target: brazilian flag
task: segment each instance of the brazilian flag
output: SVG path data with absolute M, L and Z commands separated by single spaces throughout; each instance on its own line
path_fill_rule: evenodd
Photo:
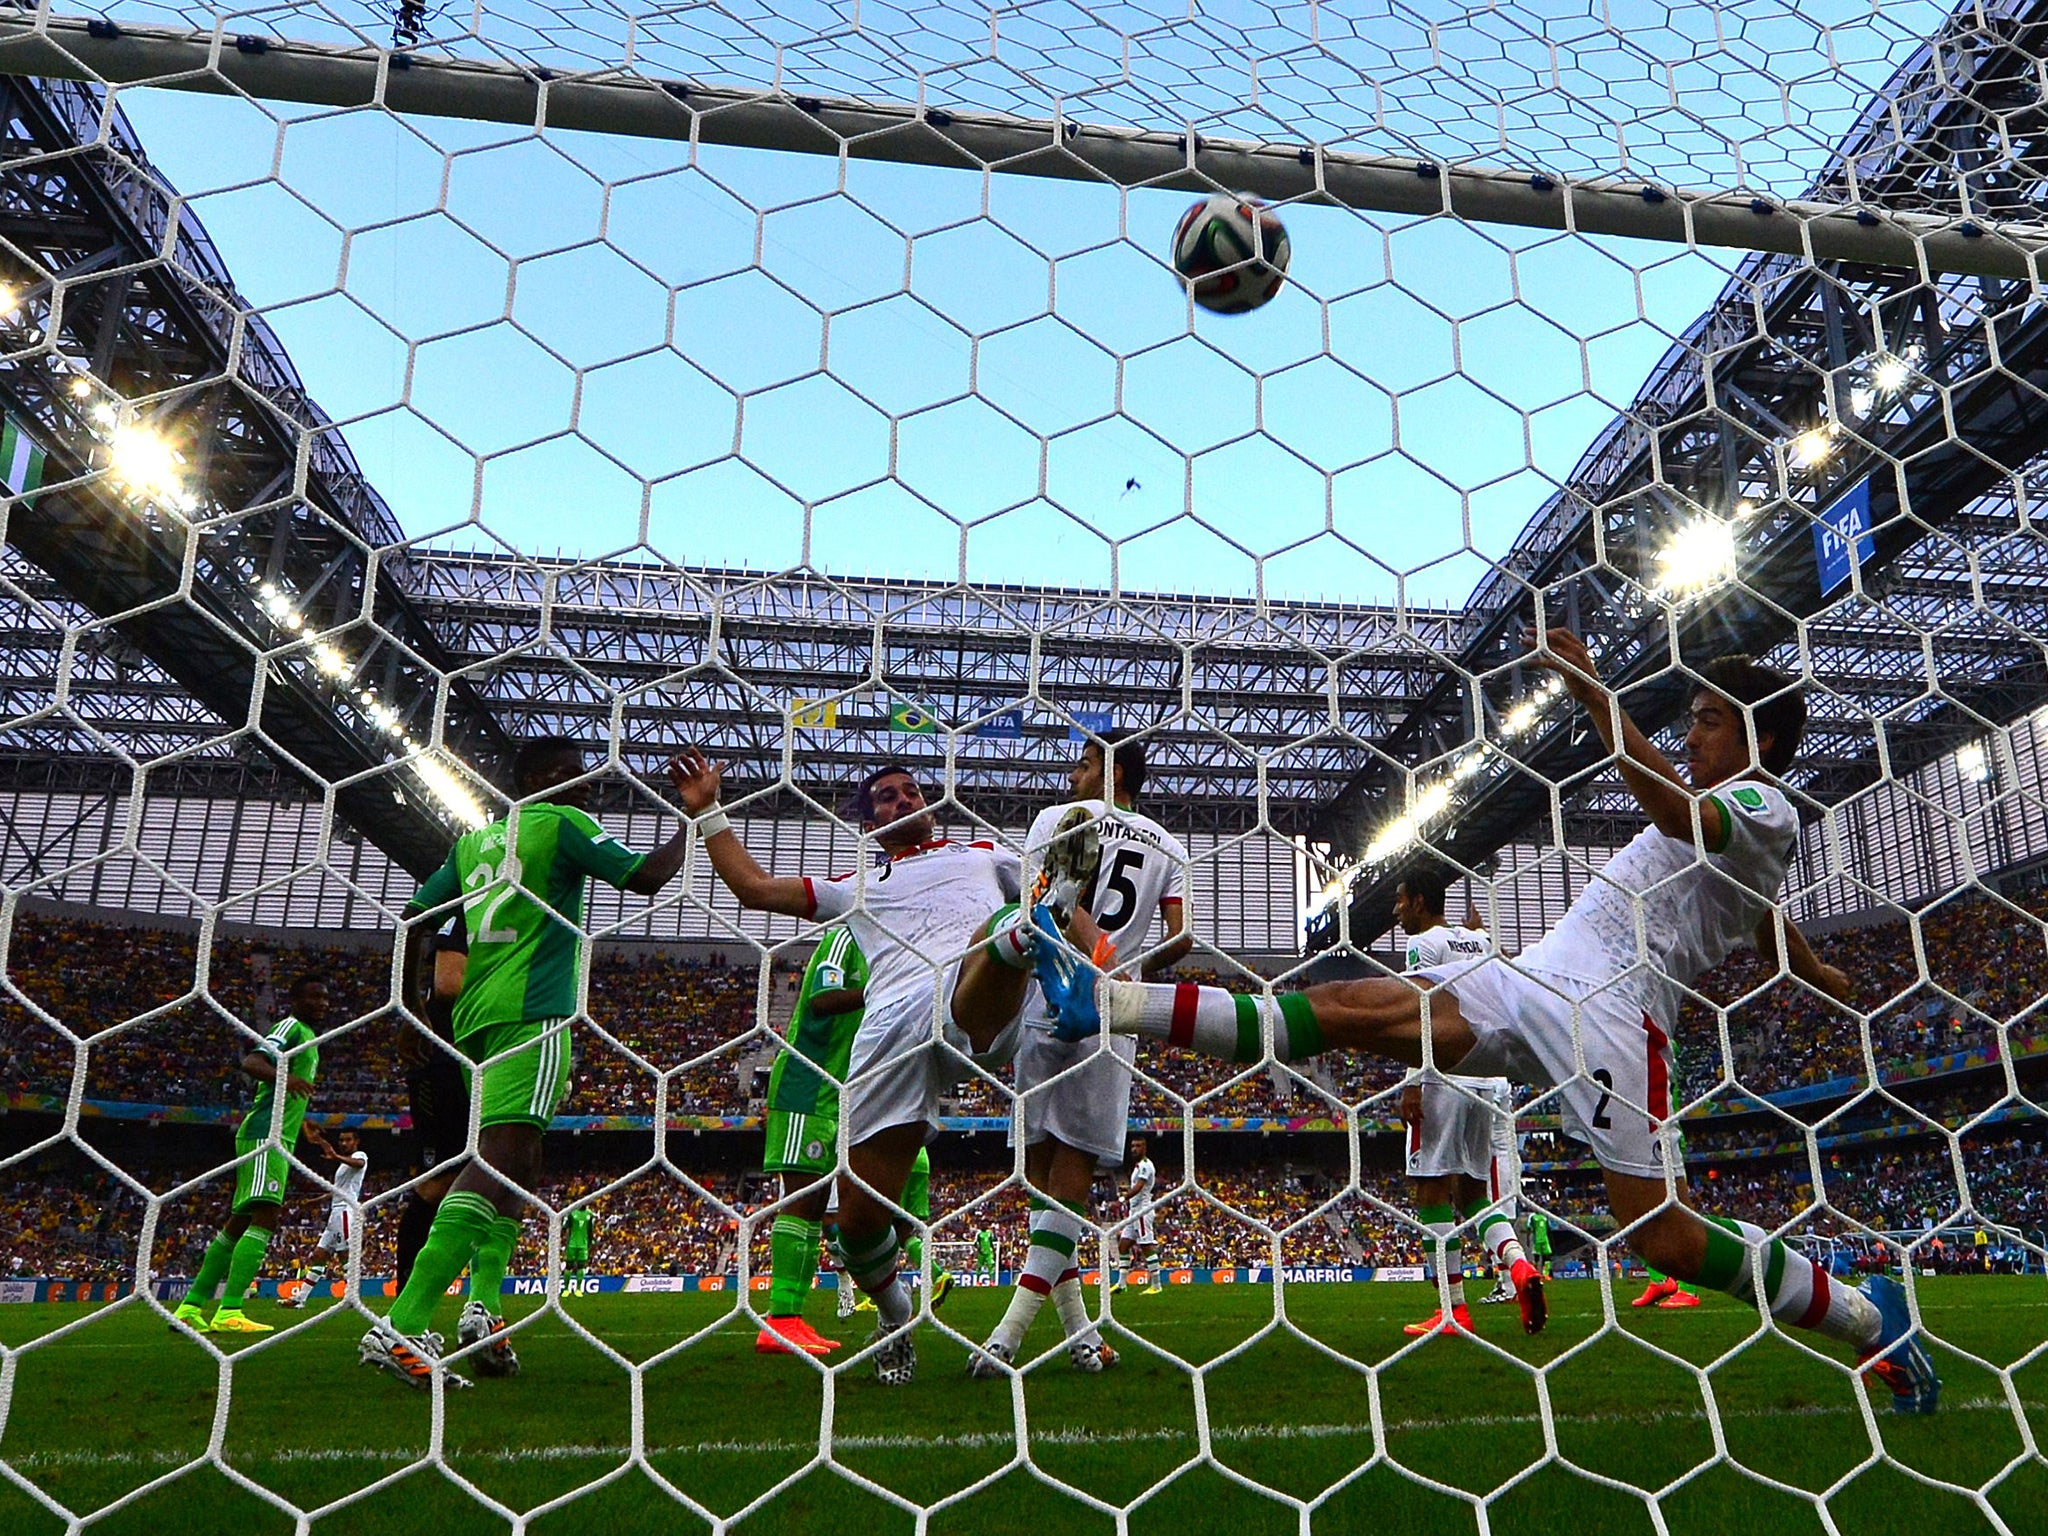
M 888 724 L 891 730 L 918 734 L 931 735 L 937 733 L 937 722 L 930 712 L 914 704 L 899 702 L 891 707 Z

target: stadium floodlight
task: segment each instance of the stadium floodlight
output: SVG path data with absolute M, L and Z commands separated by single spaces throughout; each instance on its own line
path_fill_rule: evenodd
M 1959 776 L 1967 782 L 1988 783 L 1992 777 L 1991 761 L 1984 742 L 1980 740 L 1972 740 L 1961 745 L 1954 754 L 1954 763 Z
M 107 443 L 111 471 L 116 481 L 140 498 L 182 513 L 191 510 L 196 503 L 183 483 L 182 458 L 164 437 L 142 424 L 112 425 L 117 418 L 110 405 L 94 415 L 97 422 L 110 428 Z
M 1660 594 L 1672 597 L 1692 597 L 1717 588 L 1733 580 L 1738 566 L 1733 524 L 1717 517 L 1699 518 L 1678 528 L 1655 557 L 1659 572 L 1655 587 Z
M 1831 424 L 1811 428 L 1796 435 L 1788 444 L 1788 454 L 1794 467 L 1803 470 L 1810 470 L 1820 467 L 1831 457 L 1835 449 L 1834 432 Z
M 1874 388 L 1887 394 L 1895 394 L 1909 382 L 1911 370 L 1909 363 L 1902 357 L 1890 354 L 1882 354 L 1871 369 L 1871 382 Z

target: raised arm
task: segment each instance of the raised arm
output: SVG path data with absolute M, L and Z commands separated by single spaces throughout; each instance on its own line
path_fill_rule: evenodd
M 814 916 L 814 903 L 810 883 L 799 877 L 777 877 L 766 872 L 732 830 L 718 800 L 723 769 L 694 748 L 687 749 L 671 762 L 670 771 L 686 811 L 695 819 L 697 830 L 714 871 L 743 907 L 801 917 Z
M 1855 995 L 1854 985 L 1846 972 L 1819 959 L 1795 925 L 1779 911 L 1766 912 L 1755 933 L 1755 947 L 1766 963 L 1773 967 L 1785 965 L 1795 977 L 1813 986 L 1837 1002 L 1853 1006 Z M 1779 941 L 1780 925 L 1785 936 L 1782 950 Z
M 1719 847 L 1727 832 L 1722 808 L 1711 798 L 1697 798 L 1672 764 L 1649 740 L 1599 678 L 1596 664 L 1583 640 L 1569 628 L 1557 627 L 1540 634 L 1530 627 L 1523 636 L 1532 649 L 1529 664 L 1558 674 L 1568 692 L 1587 712 L 1607 749 L 1615 754 L 1621 776 L 1653 825 L 1667 836 L 1689 841 L 1695 838 L 1695 809 L 1698 817 L 1697 833 L 1706 848 Z

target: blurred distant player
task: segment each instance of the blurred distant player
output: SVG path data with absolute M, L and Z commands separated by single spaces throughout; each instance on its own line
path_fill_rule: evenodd
M 594 1220 L 590 1206 L 576 1206 L 566 1213 L 563 1219 L 563 1267 L 565 1275 L 580 1281 L 587 1278 L 590 1264 L 591 1242 Z
M 817 1333 L 801 1315 L 819 1266 L 820 1247 L 839 1159 L 840 1084 L 844 1082 L 864 1012 L 868 965 L 849 928 L 832 927 L 820 938 L 808 960 L 788 1029 L 788 1045 L 775 1059 L 769 1078 L 763 1169 L 778 1175 L 785 1204 L 770 1228 L 771 1280 L 766 1322 L 755 1343 L 758 1353 L 805 1352 L 821 1356 L 841 1346 Z M 846 1316 L 856 1305 L 850 1282 L 842 1275 L 838 1299 Z
M 402 1028 L 399 1053 L 405 1076 L 415 1170 L 421 1177 L 409 1189 L 396 1236 L 395 1282 L 403 1290 L 441 1202 L 461 1172 L 469 1138 L 470 1072 L 454 1044 L 453 1008 L 462 988 L 468 949 L 465 927 L 459 915 L 448 931 L 429 941 L 421 1011 L 432 1038 L 413 1028 Z
M 591 877 L 644 896 L 658 893 L 682 865 L 690 834 L 687 824 L 651 855 L 636 854 L 619 843 L 584 808 L 590 794 L 582 748 L 569 737 L 542 737 L 520 746 L 512 767 L 521 804 L 514 813 L 464 835 L 407 906 L 402 975 L 408 1010 L 422 1016 L 423 955 L 435 928 L 419 920 L 460 898 L 471 948 L 452 1016 L 454 1039 L 476 1065 L 472 1083 L 480 1114 L 476 1152 L 440 1203 L 411 1275 L 391 1309 L 361 1338 L 358 1357 L 421 1389 L 429 1386 L 442 1355 L 441 1339 L 429 1330 L 437 1302 L 467 1264 L 471 1296 L 460 1317 L 459 1340 L 465 1346 L 481 1343 L 476 1368 L 484 1376 L 511 1376 L 519 1370 L 502 1315 L 502 1284 L 519 1236 L 521 1216 L 541 1173 L 544 1130 L 570 1089 L 570 1019 L 578 1012 L 586 950 L 581 928 L 586 887 Z M 465 1378 L 449 1373 L 447 1383 L 468 1385 Z
M 1531 1210 L 1527 1218 L 1528 1245 L 1529 1257 L 1546 1279 L 1551 1277 L 1553 1260 L 1549 1217 L 1540 1210 Z
M 1016 1137 L 1025 1144 L 1025 1171 L 1032 1189 L 1029 1247 L 1008 1310 L 981 1353 L 970 1357 L 970 1372 L 983 1377 L 1001 1374 L 993 1362 L 1013 1360 L 1048 1295 L 1056 1305 L 1072 1363 L 1096 1374 L 1117 1359 L 1087 1314 L 1075 1252 L 1088 1226 L 1088 1196 L 1098 1174 L 1114 1175 L 1121 1166 L 1128 1127 L 1136 1043 L 1128 1039 L 1060 1042 L 1040 1007 L 1027 1003 L 1016 1067 Z M 1103 959 L 1130 973 L 1152 976 L 1171 968 L 1192 946 L 1183 903 L 1187 853 L 1180 841 L 1135 808 L 1147 774 L 1144 741 L 1111 735 L 1107 763 L 1103 744 L 1088 740 L 1067 776 L 1072 802 L 1042 811 L 1026 835 L 1026 867 L 1043 857 L 1079 809 L 1093 820 L 1101 848 L 1099 872 L 1082 905 L 1108 943 Z
M 1147 1273 L 1147 1286 L 1140 1294 L 1164 1294 L 1151 1260 L 1157 1245 L 1154 1212 L 1157 1201 L 1157 1171 L 1148 1154 L 1146 1138 L 1138 1137 L 1131 1140 L 1132 1163 L 1126 1200 L 1127 1218 L 1118 1232 L 1118 1247 L 1123 1266 L 1112 1288 L 1113 1292 L 1124 1292 L 1129 1273 L 1134 1268 L 1142 1268 Z
M 1796 760 L 1807 712 L 1797 679 L 1746 657 L 1725 654 L 1694 664 L 1681 768 L 1660 752 L 1602 681 L 1587 644 L 1569 628 L 1527 631 L 1527 664 L 1555 672 L 1594 730 L 1648 825 L 1591 879 L 1554 929 L 1510 962 L 1491 957 L 1425 991 L 1397 977 L 1338 981 L 1262 999 L 1213 988 L 1149 986 L 1104 978 L 1076 948 L 1050 940 L 1036 950 L 1041 986 L 1070 1039 L 1101 1032 L 1148 1034 L 1226 1060 L 1295 1062 L 1328 1050 L 1362 1051 L 1419 1067 L 1427 1046 L 1443 1065 L 1475 1075 L 1506 1073 L 1543 1088 L 1557 1087 L 1566 1128 L 1590 1141 L 1604 1176 L 1608 1207 L 1639 1256 L 1658 1270 L 1755 1304 L 1776 1322 L 1848 1345 L 1902 1413 L 1935 1412 L 1941 1383 L 1923 1346 L 1905 1287 L 1882 1274 L 1853 1289 L 1755 1223 L 1696 1213 L 1682 1157 L 1674 1156 L 1671 1035 L 1684 997 L 1700 975 L 1746 945 L 1758 950 L 1766 976 L 1785 973 L 1843 1004 L 1856 996 L 1848 975 L 1820 961 L 1777 904 L 1799 841 L 1801 814 L 1781 782 Z
M 298 1266 L 296 1287 L 290 1297 L 280 1296 L 280 1306 L 302 1308 L 316 1287 L 324 1280 L 328 1266 L 336 1256 L 347 1252 L 359 1218 L 361 1195 L 369 1164 L 368 1154 L 360 1149 L 360 1137 L 354 1129 L 338 1130 L 335 1143 L 336 1166 L 331 1176 L 335 1188 L 325 1228 L 310 1259 Z
M 258 1045 L 241 1056 L 240 1070 L 261 1084 L 236 1133 L 237 1163 L 230 1215 L 207 1248 L 188 1292 L 173 1314 L 176 1321 L 200 1332 L 266 1333 L 273 1327 L 245 1317 L 244 1300 L 260 1269 L 279 1218 L 293 1154 L 303 1129 L 307 1141 L 330 1158 L 338 1158 L 316 1127 L 303 1123 L 319 1070 L 318 1030 L 329 1014 L 329 993 L 325 979 L 308 974 L 295 980 L 289 994 L 291 1010 Z M 224 1283 L 226 1290 L 209 1324 L 204 1309 Z
M 884 1385 L 905 1385 L 915 1376 L 912 1294 L 901 1273 L 902 1240 L 892 1196 L 908 1184 L 917 1155 L 940 1128 L 939 1097 L 968 1070 L 998 1066 L 1012 1055 L 1038 935 L 1034 912 L 1018 906 L 1023 866 L 1016 853 L 987 842 L 958 843 L 940 837 L 916 775 L 901 763 L 886 763 L 871 770 L 858 784 L 853 807 L 882 862 L 829 879 L 769 874 L 733 832 L 718 802 L 721 769 L 692 750 L 679 759 L 684 802 L 706 831 L 704 849 L 717 875 L 743 907 L 815 920 L 844 919 L 870 964 L 864 1016 L 855 1037 L 844 1100 L 847 1165 L 838 1180 L 838 1255 L 843 1268 L 877 1307 L 875 1369 Z M 1094 869 L 1060 869 L 1041 902 L 1056 930 Z M 1068 852 L 1077 861 L 1096 849 L 1078 839 Z
M 1457 1232 L 1461 1222 L 1477 1222 L 1477 1234 L 1497 1269 L 1511 1283 L 1527 1333 L 1540 1333 L 1548 1317 L 1542 1276 L 1527 1259 L 1513 1228 L 1515 1186 L 1520 1164 L 1515 1146 L 1513 1090 L 1505 1077 L 1450 1076 L 1433 1072 L 1403 1090 L 1402 1113 L 1407 1125 L 1407 1175 L 1416 1182 L 1417 1216 L 1428 1234 L 1431 1251 L 1441 1255 L 1439 1282 L 1452 1307 L 1448 1326 L 1441 1304 L 1432 1317 L 1403 1329 L 1410 1336 L 1427 1335 L 1452 1326 L 1470 1331 L 1474 1323 L 1463 1299 L 1463 1246 Z M 1397 885 L 1394 908 L 1397 920 L 1409 936 L 1405 970 L 1418 978 L 1453 976 L 1487 958 L 1492 946 L 1482 931 L 1447 924 L 1444 908 L 1448 877 L 1441 868 L 1425 867 L 1411 872 Z
M 994 1238 L 991 1230 L 985 1227 L 976 1231 L 977 1267 L 979 1272 L 993 1277 L 999 1273 Z

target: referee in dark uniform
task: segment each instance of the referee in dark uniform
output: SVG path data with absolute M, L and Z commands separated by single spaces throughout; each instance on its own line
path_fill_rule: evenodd
M 429 1040 L 413 1029 L 405 1030 L 400 1055 L 404 1064 L 416 1170 L 423 1177 L 410 1190 L 397 1232 L 396 1284 L 402 1290 L 431 1227 L 435 1211 L 467 1161 L 470 1086 L 468 1069 L 452 1043 L 452 1006 L 461 989 L 468 948 L 465 926 L 459 916 L 449 931 L 432 939 L 427 956 L 426 1014 L 435 1039 Z

